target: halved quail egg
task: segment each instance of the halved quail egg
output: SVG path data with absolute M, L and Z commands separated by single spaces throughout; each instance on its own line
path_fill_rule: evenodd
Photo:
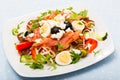
M 74 31 L 78 31 L 78 30 L 82 31 L 85 27 L 84 23 L 81 21 L 73 21 L 72 24 Z
M 42 37 L 46 37 L 50 35 L 51 29 L 50 25 L 47 23 L 43 24 L 40 28 L 40 33 Z
M 69 51 L 64 51 L 60 52 L 60 53 L 56 55 L 55 60 L 58 65 L 69 65 L 72 61 L 71 56 Z

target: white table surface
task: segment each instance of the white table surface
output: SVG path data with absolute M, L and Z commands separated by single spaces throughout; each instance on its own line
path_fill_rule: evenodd
M 1 1 L 0 4 L 0 80 L 120 80 L 120 0 L 0 0 Z M 58 76 L 43 78 L 28 78 L 22 77 L 17 74 L 14 71 L 9 64 L 5 55 L 4 51 L 3 50 L 2 41 L 1 37 L 2 39 L 1 33 L 2 35 L 2 29 L 3 25 L 7 20 L 12 18 L 15 17 L 27 14 L 36 11 L 40 11 L 38 10 L 43 9 L 47 6 L 50 7 L 48 6 L 63 5 L 68 4 L 74 2 L 78 2 L 78 1 L 83 3 L 89 7 L 91 7 L 103 20 L 103 22 L 108 26 L 106 26 L 111 34 L 114 42 L 115 48 L 115 52 L 111 55 L 105 59 L 93 65 L 88 67 L 81 70 L 76 71 L 68 74 Z

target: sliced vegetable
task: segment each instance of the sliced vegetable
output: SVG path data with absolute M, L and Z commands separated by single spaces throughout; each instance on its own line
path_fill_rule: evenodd
M 97 40 L 102 41 L 106 40 L 108 35 L 108 33 L 106 31 L 105 33 L 101 33 L 97 34 L 96 35 Z
M 35 61 L 33 59 L 32 56 L 28 55 L 22 55 L 20 58 L 20 62 L 25 63 L 31 63 Z
M 34 47 L 31 51 L 32 55 L 32 58 L 36 60 L 36 49 Z
M 32 46 L 33 43 L 31 42 L 22 42 L 16 45 L 16 49 L 19 51 L 26 49 Z
M 88 38 L 85 43 L 86 43 L 86 44 L 88 47 L 88 53 L 90 53 L 98 46 L 98 42 L 94 39 L 90 38 Z
M 81 55 L 80 53 L 81 57 L 86 57 L 88 53 L 87 50 L 83 49 L 80 49 L 81 53 Z

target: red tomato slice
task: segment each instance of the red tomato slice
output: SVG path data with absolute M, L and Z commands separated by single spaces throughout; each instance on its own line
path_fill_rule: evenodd
M 91 44 L 91 46 L 89 50 L 87 51 L 90 53 L 98 46 L 98 42 L 94 39 L 90 38 L 88 38 L 85 43 L 87 44 L 85 45 Z
M 33 43 L 31 42 L 22 42 L 18 44 L 17 43 L 16 48 L 19 52 L 20 51 L 24 49 L 26 49 L 32 46 Z

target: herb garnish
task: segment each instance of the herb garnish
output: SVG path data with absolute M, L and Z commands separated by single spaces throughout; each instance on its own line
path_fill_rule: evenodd
M 76 53 L 72 50 L 70 53 L 71 53 L 72 60 L 72 64 L 74 64 L 78 62 L 80 60 L 81 56 L 80 55 Z
M 58 51 L 61 51 L 64 47 L 59 41 L 57 45 L 58 47 Z
M 35 55 L 37 56 L 35 61 L 34 59 L 33 59 L 31 55 L 22 55 L 20 59 L 21 64 L 22 63 L 25 63 L 26 66 L 28 66 L 33 69 L 43 69 L 44 68 L 44 64 L 50 63 L 54 70 L 55 68 L 56 70 L 56 64 L 55 63 L 50 61 L 51 57 L 50 55 L 43 56 L 40 52 L 39 54 Z
M 18 27 L 14 27 L 12 30 L 12 34 L 15 36 L 17 36 L 19 32 L 20 27 L 24 22 L 25 21 L 21 21 L 17 26 Z
M 79 13 L 77 14 L 79 15 L 83 18 L 85 18 L 87 15 L 88 11 L 86 10 L 84 10 Z
M 75 20 L 79 18 L 85 18 L 87 15 L 87 10 L 82 10 L 84 11 L 79 11 L 81 12 L 77 13 L 73 11 L 71 12 L 73 12 L 69 19 L 74 20 Z
M 67 10 L 73 10 L 73 7 L 68 7 Z
M 43 64 L 35 62 L 33 62 L 30 66 L 30 68 L 35 69 L 43 69 L 44 68 Z
M 32 27 L 27 31 L 30 32 L 39 27 L 39 23 L 37 21 L 33 22 L 33 23 Z
M 94 56 L 99 53 L 100 53 L 101 49 L 100 50 L 94 51 L 93 50 Z

